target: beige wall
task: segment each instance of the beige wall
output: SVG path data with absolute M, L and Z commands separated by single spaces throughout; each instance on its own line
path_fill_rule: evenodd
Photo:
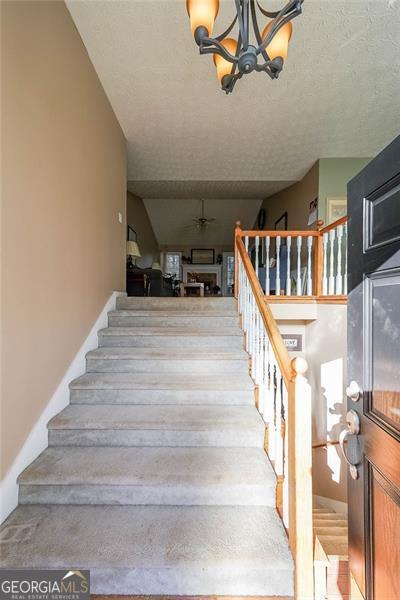
M 2 111 L 3 133 L 2 162 L 3 174 L 2 185 L 3 207 L 2 234 L 2 455 L 2 474 L 6 472 L 59 383 L 63 375 L 113 290 L 124 288 L 125 249 L 126 153 L 124 136 L 70 16 L 63 2 L 2 1 Z M 124 223 L 118 223 L 118 212 L 122 212 Z
M 159 247 L 146 208 L 142 199 L 128 191 L 127 196 L 127 223 L 137 232 L 137 240 L 141 254 L 141 258 L 136 261 L 137 266 L 144 268 L 148 268 L 152 266 L 153 261 L 159 261 Z
M 309 203 L 318 197 L 319 167 L 317 161 L 302 180 L 275 194 L 269 197 L 263 201 L 262 206 L 266 211 L 266 221 L 264 229 L 273 230 L 275 221 L 286 211 L 288 212 L 288 229 L 308 229 L 307 223 L 308 219 Z M 316 229 L 313 225 L 312 229 Z
M 327 440 L 338 441 L 340 431 L 345 427 L 346 401 L 345 389 L 346 383 L 347 338 L 346 334 L 347 326 L 347 306 L 343 305 L 330 304 L 326 305 L 320 304 L 317 309 L 317 319 L 306 325 L 306 358 L 309 366 L 307 376 L 313 390 L 313 444 L 323 443 Z M 313 482 L 314 494 L 340 501 L 346 501 L 347 495 L 346 473 L 345 464 L 338 446 L 332 446 L 328 449 L 322 448 L 313 451 Z

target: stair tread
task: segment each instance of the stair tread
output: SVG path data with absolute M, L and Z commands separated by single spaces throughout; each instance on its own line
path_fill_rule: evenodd
M 222 486 L 239 485 L 243 486 L 254 485 L 266 487 L 276 485 L 276 478 L 263 450 L 255 448 L 170 448 L 135 447 L 131 448 L 105 447 L 99 452 L 98 448 L 86 447 L 49 447 L 19 476 L 19 483 L 27 485 L 95 485 L 99 484 L 118 485 L 157 485 Z
M 14 535 L 18 536 L 18 526 L 22 526 L 23 543 L 9 542 L 3 545 L 0 565 L 5 568 L 65 568 L 65 564 L 91 569 L 91 593 L 204 595 L 211 594 L 230 595 L 293 595 L 293 564 L 285 532 L 275 509 L 270 507 L 178 507 L 62 506 L 46 505 L 42 506 L 20 506 L 12 514 L 2 529 L 7 538 L 7 527 L 13 527 Z
M 239 360 L 248 361 L 248 354 L 243 350 L 226 350 L 222 349 L 214 350 L 206 348 L 185 349 L 167 348 L 147 348 L 125 347 L 103 347 L 90 351 L 85 356 L 91 359 L 118 359 L 141 360 L 149 359 L 172 360 L 211 360 L 215 361 L 222 360 Z
M 144 327 L 140 326 L 136 327 L 122 327 L 114 326 L 101 329 L 99 332 L 102 335 L 107 335 L 124 336 L 131 335 L 136 337 L 139 336 L 152 336 L 156 335 L 165 336 L 182 336 L 189 337 L 193 336 L 212 337 L 228 336 L 243 337 L 243 332 L 237 327 L 225 327 L 205 329 L 206 328 L 195 328 L 171 326 L 161 327 Z
M 229 377 L 223 377 L 219 374 L 208 374 L 206 378 L 204 374 L 154 373 L 87 373 L 73 380 L 70 385 L 71 389 L 120 389 L 187 390 L 210 390 L 245 391 L 254 389 L 254 384 L 249 374 L 239 373 L 229 373 Z
M 118 310 L 111 310 L 108 314 L 112 316 L 145 316 L 152 317 L 156 316 L 169 317 L 203 317 L 207 318 L 214 317 L 225 317 L 234 318 L 239 321 L 238 312 L 235 310 L 203 310 L 186 310 L 182 309 L 178 310 L 171 310 L 155 309 L 151 310 L 139 309 L 122 309 Z
M 256 434 L 263 431 L 264 426 L 261 417 L 255 408 L 251 406 L 231 406 L 228 411 L 225 406 L 171 405 L 69 405 L 48 423 L 48 429 L 92 429 L 127 430 L 131 429 L 148 430 L 201 431 L 230 431 L 235 430 L 252 431 Z

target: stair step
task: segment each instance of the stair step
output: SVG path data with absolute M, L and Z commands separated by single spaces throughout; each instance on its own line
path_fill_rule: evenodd
M 138 505 L 250 505 L 275 506 L 275 496 L 276 478 L 263 450 L 254 448 L 103 448 L 79 447 L 52 447 L 45 450 L 19 477 L 20 491 L 20 504 L 97 504 Z
M 231 406 L 228 410 L 225 406 L 159 405 L 100 405 L 92 406 L 75 404 L 68 406 L 48 423 L 50 445 L 97 446 L 188 446 L 247 447 L 263 447 L 264 435 L 264 424 L 255 407 L 245 406 Z
M 347 527 L 348 523 L 346 519 L 322 519 L 314 518 L 313 523 L 315 528 L 316 527 L 322 527 L 326 528 L 331 527 Z
M 86 358 L 87 372 L 142 372 L 159 373 L 163 372 L 172 373 L 215 373 L 222 374 L 232 372 L 248 372 L 249 367 L 248 354 L 243 350 L 237 350 L 213 351 L 209 349 L 184 349 L 152 348 L 102 347 L 87 353 Z
M 339 536 L 341 535 L 318 535 L 318 539 L 326 555 L 330 559 L 348 559 L 348 539 L 347 535 Z
M 48 505 L 43 506 L 20 506 L 12 514 L 3 527 L 2 535 L 6 538 L 10 535 L 6 529 L 12 528 L 14 540 L 2 545 L 1 566 L 5 568 L 36 568 L 65 569 L 65 565 L 73 565 L 82 569 L 90 569 L 92 594 L 159 595 L 256 595 L 293 596 L 293 565 L 285 532 L 275 510 L 269 507 L 172 507 L 60 506 Z M 24 541 L 18 543 L 18 535 Z
M 108 312 L 108 323 L 110 327 L 142 327 L 146 326 L 155 327 L 185 327 L 210 329 L 225 328 L 232 328 L 237 330 L 239 327 L 239 318 L 237 313 L 227 314 L 227 312 L 221 311 L 206 312 L 204 311 L 184 311 L 136 310 L 117 310 Z
M 315 534 L 319 536 L 346 536 L 348 532 L 347 527 L 348 526 L 337 526 L 333 527 L 331 526 L 323 527 L 325 526 L 314 525 L 314 534 Z
M 79 377 L 70 383 L 70 398 L 72 404 L 198 404 L 254 405 L 254 384 L 248 374 L 231 373 L 226 377 L 210 374 L 206 377 L 202 374 L 134 373 L 90 373 Z
M 140 347 L 157 348 L 166 347 L 170 349 L 181 348 L 206 348 L 214 352 L 219 349 L 243 349 L 243 332 L 237 327 L 233 328 L 197 329 L 185 327 L 109 327 L 99 331 L 99 345 L 102 347 Z
M 116 303 L 117 309 L 124 310 L 148 310 L 189 311 L 193 310 L 206 312 L 216 310 L 220 311 L 237 312 L 236 301 L 232 298 L 214 298 L 162 297 L 118 297 Z
M 314 514 L 314 519 L 323 520 L 329 520 L 333 521 L 338 520 L 342 520 L 346 518 L 343 514 L 331 512 L 328 511 L 326 512 Z

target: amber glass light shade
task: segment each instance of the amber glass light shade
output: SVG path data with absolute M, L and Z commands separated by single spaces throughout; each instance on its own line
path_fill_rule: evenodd
M 221 82 L 223 77 L 230 74 L 234 63 L 229 62 L 223 57 L 217 54 L 213 54 L 213 59 L 217 69 L 217 75 L 220 82 Z M 220 43 L 231 53 L 229 54 L 235 55 L 237 47 L 237 41 L 231 38 L 227 38 Z
M 211 36 L 215 20 L 217 16 L 219 8 L 219 0 L 187 0 L 186 3 L 187 11 L 190 18 L 191 26 L 191 30 L 193 35 L 198 27 L 205 27 L 208 32 L 208 36 Z
M 267 46 L 266 49 L 267 53 L 271 60 L 273 60 L 277 57 L 282 57 L 285 61 L 287 57 L 289 41 L 291 37 L 292 33 L 292 24 L 289 20 L 289 22 L 279 29 L 272 40 Z M 262 35 L 262 39 L 265 39 L 271 27 L 273 22 L 272 21 L 264 28 Z

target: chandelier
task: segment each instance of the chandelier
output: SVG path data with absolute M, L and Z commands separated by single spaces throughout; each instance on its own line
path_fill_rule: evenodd
M 282 70 L 284 61 L 287 57 L 289 41 L 292 33 L 292 19 L 301 13 L 303 0 L 289 0 L 285 6 L 279 11 L 271 12 L 264 10 L 256 0 L 235 0 L 236 15 L 228 28 L 220 35 L 216 37 L 211 37 L 215 20 L 217 16 L 219 7 L 219 0 L 187 0 L 186 4 L 191 23 L 191 29 L 201 54 L 213 54 L 214 63 L 217 69 L 217 75 L 223 89 L 227 94 L 233 91 L 236 81 L 246 74 L 256 71 L 262 71 L 268 74 L 271 79 L 276 79 Z M 266 25 L 261 34 L 257 19 L 257 10 L 270 20 Z M 231 37 L 227 37 L 238 22 L 238 33 L 237 40 Z M 250 16 L 252 24 L 254 40 L 250 40 Z

